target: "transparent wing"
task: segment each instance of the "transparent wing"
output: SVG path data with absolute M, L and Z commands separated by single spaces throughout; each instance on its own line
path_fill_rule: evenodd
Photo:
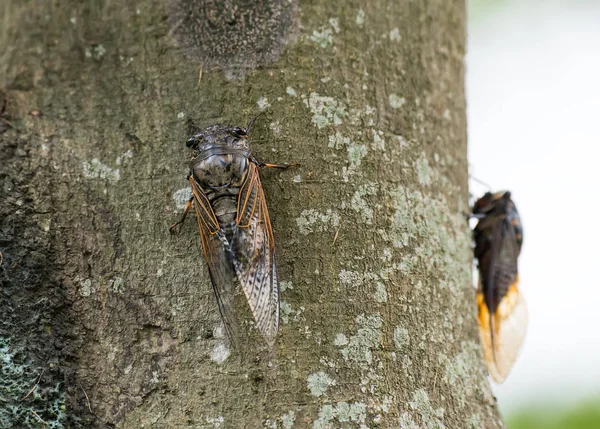
M 503 219 L 499 219 L 493 226 L 492 243 L 486 255 L 482 258 L 482 264 L 480 268 L 480 285 L 477 297 L 479 313 L 478 317 L 481 338 L 484 350 L 484 356 L 491 375 L 498 384 L 503 382 L 517 357 L 525 336 L 528 320 L 526 304 L 518 289 L 518 271 L 517 260 L 519 252 L 519 248 L 513 228 Z
M 528 320 L 527 306 L 518 289 L 518 279 L 516 279 L 494 314 L 490 315 L 482 294 L 478 292 L 479 325 L 480 337 L 482 342 L 485 361 L 492 378 L 499 384 L 505 380 L 513 364 L 517 358 L 525 336 Z
M 258 328 L 270 345 L 274 344 L 279 325 L 279 291 L 273 234 L 264 194 L 256 165 L 250 164 L 248 175 L 240 190 L 236 222 L 237 226 L 232 245 L 235 271 L 249 304 Z
M 235 277 L 235 273 L 229 244 L 220 226 L 207 197 L 194 179 L 190 177 L 194 199 L 194 206 L 204 254 L 207 263 L 214 292 L 227 335 L 234 346 L 239 345 L 239 324 L 235 315 L 233 282 Z

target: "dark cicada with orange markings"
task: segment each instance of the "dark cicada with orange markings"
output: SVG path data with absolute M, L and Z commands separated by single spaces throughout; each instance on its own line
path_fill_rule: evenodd
M 474 231 L 475 249 L 474 253 L 478 262 L 479 280 L 477 295 L 479 328 L 485 358 L 490 374 L 497 383 L 503 383 L 512 365 L 516 359 L 523 342 L 528 322 L 527 308 L 518 288 L 519 279 L 518 272 L 518 260 L 523 240 L 523 231 L 518 212 L 509 192 L 500 192 L 492 194 L 488 192 L 474 204 L 473 216 L 479 219 Z
M 246 129 L 224 125 L 213 125 L 196 134 L 187 141 L 187 146 L 193 150 L 188 179 L 191 185 L 193 195 L 188 203 L 182 219 L 171 227 L 171 231 L 184 220 L 190 208 L 194 206 L 203 249 L 219 309 L 228 335 L 233 344 L 237 345 L 239 329 L 234 310 L 234 278 L 238 279 L 244 292 L 258 328 L 270 345 L 274 344 L 279 325 L 279 291 L 273 234 L 266 202 L 258 171 L 260 167 L 285 168 L 293 164 L 268 164 L 257 161 L 253 156 L 248 145 L 248 135 L 252 126 L 253 120 Z

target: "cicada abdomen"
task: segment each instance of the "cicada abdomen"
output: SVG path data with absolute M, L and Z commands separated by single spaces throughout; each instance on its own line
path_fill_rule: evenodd
M 182 222 L 190 208 L 194 206 L 203 249 L 220 313 L 230 340 L 237 345 L 240 330 L 234 310 L 234 279 L 239 280 L 258 328 L 270 346 L 274 343 L 279 328 L 279 292 L 274 239 L 265 197 L 259 175 L 259 167 L 285 168 L 292 164 L 268 164 L 259 162 L 254 158 L 248 145 L 248 136 L 252 123 L 246 129 L 224 125 L 213 125 L 196 134 L 187 141 L 187 146 L 193 150 L 189 178 L 193 195 L 182 219 L 171 228 Z
M 527 306 L 519 290 L 518 260 L 523 239 L 523 231 L 518 212 L 509 192 L 500 192 L 493 194 L 488 192 L 474 204 L 473 216 L 479 219 L 474 231 L 475 249 L 474 253 L 478 263 L 479 278 L 477 296 L 479 330 L 486 363 L 490 373 L 497 384 L 504 381 L 517 357 L 525 336 L 528 320 Z

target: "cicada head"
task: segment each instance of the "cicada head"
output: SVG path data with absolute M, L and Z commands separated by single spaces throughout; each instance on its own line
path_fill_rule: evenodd
M 473 214 L 480 218 L 484 217 L 509 214 L 512 210 L 516 210 L 515 206 L 511 199 L 511 193 L 508 191 L 499 191 L 501 192 L 492 193 L 488 192 L 482 197 L 475 202 L 473 209 Z
M 494 193 L 488 192 L 482 197 L 475 202 L 473 209 L 473 217 L 480 219 L 474 231 L 474 236 L 476 244 L 476 249 L 483 245 L 481 241 L 489 240 L 492 233 L 492 228 L 497 219 L 504 219 L 512 225 L 517 243 L 519 252 L 523 241 L 523 230 L 519 214 L 515 205 L 511 198 L 511 192 L 507 191 L 502 191 Z
M 197 133 L 186 141 L 186 145 L 197 153 L 214 147 L 223 146 L 230 147 L 236 149 L 248 149 L 248 130 L 240 127 L 225 125 L 212 125 Z

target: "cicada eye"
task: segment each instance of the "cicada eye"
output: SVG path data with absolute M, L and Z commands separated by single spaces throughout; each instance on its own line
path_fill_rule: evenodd
M 192 137 L 187 140 L 186 145 L 189 148 L 191 148 L 197 144 L 197 140 L 196 137 Z

